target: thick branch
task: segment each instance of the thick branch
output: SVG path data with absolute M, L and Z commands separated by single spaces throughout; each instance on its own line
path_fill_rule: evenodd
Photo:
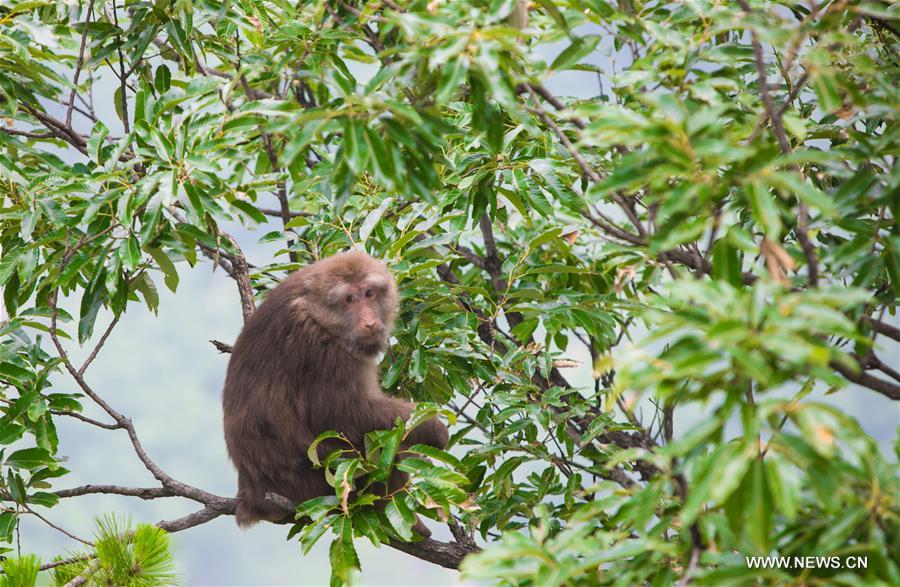
M 237 284 L 241 301 L 242 313 L 245 323 L 256 309 L 253 292 L 249 277 L 249 267 L 245 257 L 235 239 L 226 233 L 221 233 L 223 237 L 229 240 L 237 252 L 235 255 L 229 255 L 229 259 L 232 265 L 233 277 Z
M 868 317 L 863 320 L 873 331 L 888 337 L 896 341 L 900 341 L 900 329 L 892 325 L 885 322 Z
M 164 521 L 157 522 L 156 526 L 168 532 L 178 532 L 207 522 L 223 515 L 232 515 L 236 507 L 236 500 L 225 498 L 222 498 L 222 504 L 209 505 L 198 511 L 174 520 Z
M 877 392 L 893 400 L 900 400 L 900 386 L 865 372 L 861 370 L 857 371 L 837 361 L 831 361 L 830 366 L 835 370 L 842 374 L 847 380 Z
M 114 485 L 102 485 L 91 484 L 73 488 L 54 491 L 59 498 L 68 498 L 92 494 L 113 494 L 136 497 L 145 500 L 177 496 L 174 492 L 163 487 L 139 488 Z
M 415 542 L 404 542 L 392 540 L 388 543 L 391 547 L 411 555 L 422 560 L 450 569 L 457 569 L 463 558 L 469 554 L 480 551 L 479 547 L 471 540 L 444 543 L 430 538 L 425 538 Z M 289 511 L 296 509 L 296 505 L 289 498 L 273 493 L 267 493 L 265 499 Z

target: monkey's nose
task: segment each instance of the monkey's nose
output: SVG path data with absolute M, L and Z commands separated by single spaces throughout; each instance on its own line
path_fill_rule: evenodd
M 365 322 L 363 325 L 365 329 L 371 331 L 375 331 L 378 325 L 378 321 L 368 321 L 370 322 Z

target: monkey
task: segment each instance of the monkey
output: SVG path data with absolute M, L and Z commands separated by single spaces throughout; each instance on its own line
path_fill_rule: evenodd
M 261 521 L 289 522 L 291 513 L 265 499 L 267 492 L 279 494 L 298 504 L 314 497 L 334 494 L 322 471 L 307 458 L 310 445 L 322 432 L 333 430 L 341 433 L 361 453 L 366 432 L 393 427 L 397 418 L 408 420 L 415 404 L 387 395 L 380 389 L 377 356 L 387 348 L 399 306 L 397 286 L 385 263 L 359 251 L 347 251 L 319 260 L 289 275 L 271 291 L 245 324 L 233 346 L 223 390 L 224 432 L 228 454 L 238 473 L 236 520 L 242 528 Z M 448 442 L 448 427 L 435 417 L 412 429 L 401 448 L 424 443 L 444 450 Z M 316 447 L 321 458 L 337 448 L 348 448 L 340 439 L 328 439 Z M 389 492 L 403 486 L 409 478 L 404 472 L 393 471 L 387 483 Z M 431 533 L 419 519 L 413 529 L 426 539 Z

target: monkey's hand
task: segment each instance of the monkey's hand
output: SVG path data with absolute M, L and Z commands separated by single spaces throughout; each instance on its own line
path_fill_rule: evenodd
M 409 445 L 418 444 L 426 444 L 442 450 L 447 448 L 449 437 L 449 432 L 447 427 L 438 417 L 434 417 L 421 424 L 411 431 L 407 437 L 405 444 Z

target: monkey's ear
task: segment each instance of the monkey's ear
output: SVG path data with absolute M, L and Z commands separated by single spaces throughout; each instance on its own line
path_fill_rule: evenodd
M 312 285 L 310 280 L 307 276 L 300 273 L 295 273 L 288 277 L 290 281 L 290 290 L 292 294 L 292 297 L 304 297 L 308 295 L 312 292 Z

